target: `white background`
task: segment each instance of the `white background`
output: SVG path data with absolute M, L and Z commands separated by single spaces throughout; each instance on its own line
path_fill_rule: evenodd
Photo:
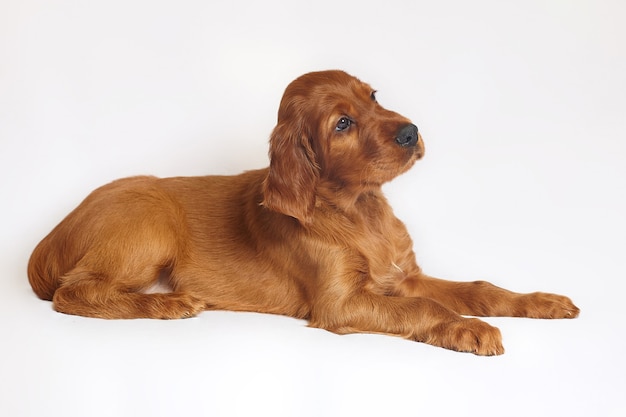
M 625 416 L 626 369 L 623 306 L 626 192 L 626 5 L 620 0 L 430 1 L 241 1 L 215 2 L 196 0 L 2 0 L 0 7 L 0 339 L 0 416 L 347 416 L 351 415 L 490 416 Z M 303 72 L 342 68 L 376 87 L 380 103 L 411 118 L 420 127 L 428 151 L 411 171 L 384 187 L 389 199 L 410 230 L 421 265 L 430 274 L 457 280 L 486 279 L 513 290 L 558 292 L 570 296 L 583 311 L 577 320 L 486 319 L 501 328 L 507 353 L 501 357 L 483 358 L 380 335 L 334 335 L 289 318 L 246 313 L 206 312 L 193 319 L 173 321 L 108 321 L 60 315 L 32 294 L 24 269 L 34 245 L 94 188 L 119 177 L 149 173 L 157 176 L 231 174 L 267 165 L 267 141 L 284 87 Z

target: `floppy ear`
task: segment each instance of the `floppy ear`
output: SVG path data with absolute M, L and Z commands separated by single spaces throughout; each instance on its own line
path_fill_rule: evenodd
M 316 161 L 315 154 L 311 146 L 310 135 L 306 130 L 305 124 L 281 121 L 275 128 L 270 139 L 270 165 L 269 172 L 263 184 L 263 205 L 275 211 L 294 217 L 303 224 L 309 223 L 311 214 L 315 203 L 315 190 L 320 174 L 320 169 Z

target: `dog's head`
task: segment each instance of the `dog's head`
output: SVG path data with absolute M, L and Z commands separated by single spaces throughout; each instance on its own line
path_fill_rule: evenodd
M 375 92 L 370 86 L 342 71 L 324 71 L 305 74 L 292 82 L 287 88 L 283 96 L 278 113 L 278 122 L 270 138 L 270 169 L 264 184 L 264 205 L 274 210 L 296 218 L 302 223 L 308 223 L 315 203 L 317 187 L 321 186 L 356 196 L 381 185 L 409 169 L 424 153 L 424 145 L 417 128 L 406 118 L 396 113 L 385 109 L 376 101 Z

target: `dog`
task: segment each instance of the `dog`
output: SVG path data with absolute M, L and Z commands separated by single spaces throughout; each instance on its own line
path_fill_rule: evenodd
M 270 167 L 231 176 L 161 178 L 143 176 L 120 179 L 95 190 L 40 242 L 29 259 L 28 279 L 38 298 L 52 301 L 55 310 L 67 314 L 110 319 L 154 318 L 171 319 L 191 317 L 203 311 L 219 309 L 279 314 L 308 320 L 309 326 L 341 334 L 360 332 L 393 335 L 449 349 L 481 355 L 498 355 L 504 353 L 500 330 L 472 316 L 509 316 L 539 318 L 575 318 L 580 311 L 567 297 L 545 293 L 517 294 L 484 281 L 454 282 L 427 276 L 417 264 L 411 239 L 404 224 L 394 216 L 380 186 L 408 170 L 425 154 L 422 135 L 410 120 L 379 105 L 373 88 L 341 70 L 306 73 L 288 85 L 280 102 L 277 124 L 270 136 Z M 168 291 L 151 291 L 160 282 Z

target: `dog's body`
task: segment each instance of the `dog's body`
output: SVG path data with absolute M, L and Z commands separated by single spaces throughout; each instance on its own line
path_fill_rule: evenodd
M 415 126 L 408 119 L 380 107 L 370 86 L 340 71 L 326 71 L 302 76 L 288 86 L 280 106 L 278 122 L 270 141 L 270 168 L 237 175 L 178 178 L 135 177 L 119 180 L 95 190 L 36 247 L 28 267 L 30 284 L 39 297 L 53 301 L 55 309 L 64 313 L 103 318 L 183 318 L 208 309 L 221 309 L 273 313 L 308 319 L 311 325 L 338 333 L 371 332 L 396 335 L 460 351 L 487 355 L 503 353 L 499 330 L 483 322 L 463 315 L 575 318 L 579 311 L 567 297 L 544 293 L 516 294 L 482 281 L 463 283 L 445 281 L 425 276 L 416 263 L 411 240 L 404 225 L 394 216 L 381 191 L 381 185 L 409 169 L 424 154 L 423 142 Z M 160 279 L 172 291 L 154 294 L 148 290 Z

